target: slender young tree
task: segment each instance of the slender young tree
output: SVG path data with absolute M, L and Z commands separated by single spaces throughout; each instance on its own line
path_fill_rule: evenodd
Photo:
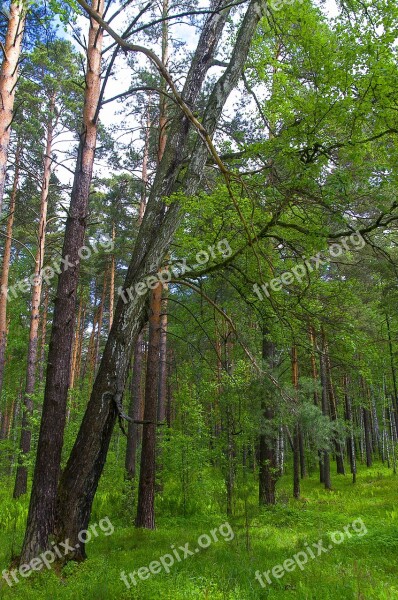
M 31 446 L 31 430 L 30 421 L 33 411 L 33 400 L 32 396 L 35 390 L 36 372 L 36 365 L 38 353 L 38 339 L 42 282 L 41 272 L 44 264 L 44 259 L 49 191 L 52 161 L 51 156 L 52 150 L 54 126 L 55 92 L 53 92 L 49 100 L 49 113 L 47 125 L 46 140 L 43 162 L 43 177 L 41 189 L 39 226 L 38 227 L 38 241 L 32 290 L 30 324 L 26 378 L 20 447 L 20 452 L 13 497 L 17 498 L 27 492 L 27 468 L 24 462 Z
M 293 497 L 297 499 L 300 497 L 300 425 L 298 419 L 294 425 L 293 440 Z M 293 345 L 291 352 L 292 374 L 292 381 L 296 394 L 296 402 L 298 405 L 298 395 L 299 377 L 298 364 L 297 347 Z
M 322 390 L 321 394 L 322 412 L 324 416 L 330 417 L 329 399 L 328 395 L 327 376 L 327 370 L 325 353 L 324 336 L 322 336 L 322 347 L 319 355 L 320 359 L 320 375 Z M 323 448 L 321 455 L 321 483 L 324 483 L 325 488 L 329 490 L 331 489 L 330 462 L 330 456 L 329 449 Z
M 275 411 L 272 398 L 264 398 L 262 405 L 262 410 L 264 421 L 264 426 L 267 426 L 267 432 L 260 433 L 259 440 L 259 505 L 271 505 L 276 503 L 276 484 L 278 476 L 277 461 L 277 440 L 275 422 Z M 273 368 L 275 360 L 274 356 L 275 352 L 275 344 L 267 339 L 268 331 L 266 327 L 263 328 L 262 358 L 266 364 L 266 368 Z
M 7 311 L 8 287 L 13 229 L 20 172 L 22 149 L 22 139 L 18 137 L 15 159 L 14 179 L 10 197 L 9 208 L 9 214 L 7 219 L 6 234 L 3 257 L 0 285 L 0 398 L 3 385 L 7 339 Z
M 150 295 L 148 347 L 145 393 L 144 416 L 142 439 L 140 478 L 138 490 L 138 498 L 136 526 L 151 529 L 155 528 L 155 494 L 157 423 L 158 415 L 161 364 L 160 359 L 160 348 L 162 340 L 162 295 L 163 287 L 160 281 Z M 157 159 L 159 164 L 163 157 L 167 140 L 166 126 L 167 122 L 167 115 L 165 95 L 161 94 L 160 99 L 159 128 L 159 135 Z M 162 26 L 162 63 L 167 67 L 169 50 L 168 37 L 168 24 L 166 19 L 168 14 L 168 0 L 164 0 L 162 14 L 163 21 Z

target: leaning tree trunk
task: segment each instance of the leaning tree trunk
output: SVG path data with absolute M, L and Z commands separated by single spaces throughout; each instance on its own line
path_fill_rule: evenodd
M 20 563 L 27 563 L 42 551 L 48 547 L 50 534 L 54 531 L 57 489 L 59 479 L 67 403 L 74 329 L 76 296 L 79 276 L 80 258 L 80 250 L 84 243 L 87 218 L 87 212 L 97 135 L 97 109 L 100 96 L 101 66 L 101 57 L 103 34 L 96 20 L 91 20 L 88 43 L 85 100 L 83 118 L 83 127 L 80 139 L 77 162 L 63 245 L 62 256 L 67 262 L 59 275 L 54 310 L 48 357 L 48 364 L 42 416 L 27 526 Z M 93 6 L 101 15 L 104 8 L 104 0 L 93 0 Z
M 16 86 L 18 78 L 18 65 L 21 52 L 22 43 L 26 14 L 26 8 L 24 0 L 17 0 L 10 4 L 7 32 L 4 47 L 2 47 L 4 59 L 0 71 L 0 215 L 1 217 L 6 177 L 7 160 L 13 114 L 14 103 Z
M 74 545 L 80 545 L 75 556 L 82 558 L 85 554 L 84 544 L 80 544 L 77 535 L 88 524 L 92 503 L 104 465 L 116 417 L 121 408 L 121 402 L 129 367 L 131 351 L 145 318 L 144 310 L 146 302 L 146 296 L 136 295 L 126 304 L 120 296 L 117 304 L 113 325 L 107 342 L 88 406 L 75 444 L 60 482 L 58 508 L 57 536 L 61 539 L 69 538 Z M 176 200 L 166 212 L 162 198 L 167 197 L 178 189 L 187 195 L 194 195 L 199 186 L 207 158 L 207 148 L 201 138 L 197 139 L 185 177 L 181 186 L 176 186 L 177 178 L 186 158 L 190 125 L 189 117 L 177 115 L 171 128 L 165 153 L 157 171 L 144 218 L 137 240 L 124 285 L 124 290 L 141 282 L 148 274 L 157 272 L 160 266 L 182 217 L 180 204 Z M 229 65 L 215 86 L 210 96 L 202 122 L 209 135 L 213 135 L 227 99 L 239 80 L 263 6 L 259 0 L 252 0 L 243 19 Z M 219 10 L 208 15 L 181 95 L 189 106 L 195 106 L 207 71 L 211 63 L 224 26 L 229 9 L 221 10 L 222 6 L 218 4 Z
M 37 360 L 38 354 L 38 337 L 40 317 L 40 307 L 42 284 L 42 277 L 41 273 L 44 262 L 48 201 L 52 161 L 51 156 L 53 140 L 53 120 L 55 104 L 55 93 L 50 99 L 45 151 L 43 162 L 44 167 L 41 194 L 40 217 L 38 231 L 38 246 L 36 255 L 34 275 L 32 289 L 30 325 L 27 361 L 26 379 L 24 399 L 24 405 L 20 443 L 20 450 L 13 497 L 17 498 L 26 493 L 28 473 L 27 467 L 24 463 L 31 447 L 31 438 L 32 434 L 30 421 L 33 413 L 33 396 L 35 389 Z
M 5 366 L 5 359 L 7 340 L 7 294 L 9 277 L 13 227 L 20 170 L 20 161 L 22 150 L 22 141 L 18 140 L 15 158 L 15 165 L 14 178 L 9 205 L 9 215 L 7 221 L 2 270 L 0 282 L 0 398 L 2 390 Z

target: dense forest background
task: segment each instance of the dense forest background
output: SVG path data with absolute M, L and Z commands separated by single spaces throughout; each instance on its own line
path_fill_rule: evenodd
M 398 7 L 391 0 L 322 2 L 197 0 L 113 1 L 14 0 L 1 3 L 0 142 L 0 557 L 2 598 L 202 598 L 223 599 L 286 598 L 397 598 L 398 329 L 397 305 L 398 231 L 398 96 L 397 55 Z M 327 549 L 278 575 L 273 569 L 322 538 Z M 199 547 L 179 560 L 173 551 L 196 540 Z M 49 564 L 36 569 L 33 562 L 48 551 Z M 170 555 L 169 567 L 144 567 Z

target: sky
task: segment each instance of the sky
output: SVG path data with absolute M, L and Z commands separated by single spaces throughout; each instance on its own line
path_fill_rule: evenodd
M 104 99 L 112 97 L 125 91 L 129 88 L 131 81 L 131 70 L 121 52 L 113 71 L 113 76 L 109 81 Z M 100 121 L 106 127 L 118 128 L 122 127 L 124 118 L 121 112 L 124 102 L 115 101 L 104 105 L 100 114 Z M 183 52 L 187 53 L 194 50 L 197 42 L 197 33 L 195 29 L 181 23 L 173 26 L 173 36 L 186 44 Z M 129 119 L 128 126 L 131 131 L 127 133 L 117 132 L 117 138 L 124 144 L 133 144 L 138 148 L 141 144 L 140 124 L 135 117 Z M 328 17 L 332 18 L 338 14 L 338 9 L 335 0 L 325 0 L 327 2 L 317 3 Z M 55 172 L 63 185 L 71 186 L 72 182 L 71 172 L 58 165 Z M 115 18 L 112 22 L 112 28 L 118 33 L 122 33 L 128 17 L 128 11 Z M 94 173 L 103 177 L 112 172 L 104 160 L 96 160 Z M 64 139 L 59 142 L 57 146 L 58 155 L 57 160 L 61 160 L 63 152 L 70 148 L 70 135 L 65 135 Z M 88 21 L 87 17 L 79 16 L 76 24 L 85 38 L 87 37 Z M 234 114 L 237 94 L 232 93 L 225 108 L 226 113 Z M 78 52 L 82 53 L 82 49 L 74 39 L 70 27 L 64 34 L 66 38 L 70 40 Z M 138 65 L 143 66 L 149 62 L 144 56 L 135 54 Z M 159 43 L 153 43 L 148 45 L 159 56 L 161 52 Z M 104 42 L 104 48 L 109 44 L 110 38 L 106 34 Z M 207 6 L 206 2 L 199 0 L 199 8 Z M 68 167 L 73 169 L 73 162 L 67 162 Z M 136 10 L 130 10 L 130 15 L 135 16 Z M 212 73 L 217 72 L 213 69 Z

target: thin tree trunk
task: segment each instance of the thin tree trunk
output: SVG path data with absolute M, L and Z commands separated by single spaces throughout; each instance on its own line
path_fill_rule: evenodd
M 263 399 L 262 408 L 264 421 L 267 426 L 267 434 L 261 433 L 259 437 L 259 455 L 258 459 L 259 465 L 259 505 L 271 505 L 276 503 L 276 484 L 278 476 L 277 459 L 277 435 L 270 435 L 270 431 L 276 431 L 275 422 L 275 412 L 273 404 L 273 397 Z M 266 362 L 266 368 L 272 369 L 274 365 L 274 359 L 275 347 L 274 343 L 267 340 L 268 330 L 264 327 L 263 332 L 262 355 L 263 361 Z
M 373 462 L 372 430 L 372 425 L 370 409 L 370 400 L 368 387 L 366 382 L 362 376 L 360 378 L 363 397 L 362 413 L 363 421 L 364 438 L 365 442 L 366 463 L 367 467 L 371 467 Z M 394 424 L 394 415 L 393 417 L 393 426 Z
M 390 324 L 390 320 L 388 315 L 386 315 L 386 320 L 388 337 L 389 349 L 389 353 L 393 386 L 393 392 L 394 390 L 393 399 L 394 423 L 395 426 L 396 436 L 398 438 L 398 389 L 394 358 L 392 342 Z
M 329 401 L 331 420 L 336 423 L 338 422 L 337 403 L 332 379 L 331 364 L 327 342 L 324 338 L 325 356 L 326 372 Z M 345 475 L 344 456 L 342 446 L 335 436 L 333 440 L 335 450 L 337 474 Z
M 47 125 L 46 145 L 43 161 L 44 168 L 41 195 L 40 217 L 38 231 L 38 246 L 35 263 L 35 269 L 32 290 L 30 326 L 24 404 L 20 445 L 20 450 L 13 497 L 17 498 L 27 492 L 27 485 L 28 471 L 24 463 L 31 448 L 31 440 L 32 434 L 30 421 L 33 413 L 33 396 L 35 389 L 38 350 L 38 337 L 40 318 L 40 308 L 42 284 L 42 278 L 41 273 L 44 263 L 45 244 L 46 234 L 48 202 L 52 160 L 51 156 L 53 140 L 53 121 L 55 105 L 55 94 L 53 94 L 49 103 L 49 117 Z
M 26 6 L 24 0 L 19 0 L 11 2 L 10 6 L 7 30 L 3 52 L 4 59 L 0 71 L 0 217 L 2 212 L 2 208 L 5 186 L 8 151 L 13 113 L 16 86 L 18 78 L 18 65 L 21 51 L 26 14 Z
M 115 256 L 112 252 L 110 259 L 110 267 L 109 290 L 109 332 L 113 322 L 114 308 L 115 286 Z M 114 245 L 115 239 L 115 225 L 112 221 L 112 241 Z
M 328 392 L 326 368 L 325 349 L 324 343 L 322 345 L 322 349 L 320 353 L 320 371 L 322 390 L 321 398 L 322 400 L 322 412 L 324 416 L 330 417 L 329 401 Z M 325 448 L 321 451 L 322 461 L 321 463 L 322 467 L 322 478 L 321 482 L 324 483 L 326 489 L 331 490 L 330 461 L 330 457 L 329 450 Z
M 129 411 L 129 417 L 138 421 L 143 413 L 142 378 L 142 367 L 144 350 L 143 339 L 143 332 L 140 332 L 134 348 L 133 365 Z M 136 457 L 138 445 L 142 438 L 142 427 L 135 423 L 129 421 L 128 425 L 125 464 L 127 478 L 134 479 L 136 471 Z M 142 183 L 143 185 L 139 209 L 138 224 L 140 228 L 145 213 L 146 201 L 146 195 L 148 180 L 148 172 L 149 150 L 151 122 L 150 107 L 150 97 L 148 101 L 145 135 L 145 141 L 142 168 Z
M 83 292 L 80 298 L 78 311 L 77 320 L 75 331 L 74 342 L 72 356 L 71 370 L 70 383 L 70 389 L 73 389 L 76 376 L 76 373 L 78 358 L 79 347 L 81 347 L 82 324 L 83 306 Z M 84 321 L 84 315 L 83 318 Z
M 82 132 L 80 138 L 77 161 L 66 227 L 62 254 L 63 258 L 68 260 L 71 266 L 64 265 L 58 280 L 48 357 L 48 364 L 43 409 L 27 526 L 21 557 L 21 564 L 29 562 L 49 546 L 49 536 L 54 532 L 57 493 L 64 433 L 70 376 L 70 369 L 74 330 L 76 296 L 79 276 L 80 258 L 79 252 L 84 243 L 88 203 L 97 137 L 97 111 L 100 94 L 101 68 L 101 56 L 103 36 L 102 31 L 97 22 L 91 18 L 88 41 L 85 98 Z M 101 16 L 104 9 L 104 0 L 93 0 L 92 6 Z
M 356 472 L 357 474 L 356 461 L 355 445 L 354 434 L 354 428 L 352 410 L 351 400 L 348 389 L 348 379 L 346 375 L 344 375 L 343 380 L 343 384 L 345 400 L 345 405 L 346 419 L 349 425 L 349 434 L 347 438 L 347 444 L 348 454 L 350 462 L 350 468 L 352 475 L 354 484 L 356 481 Z
M 297 499 L 300 497 L 300 425 L 298 421 L 298 415 L 297 417 L 297 421 L 294 426 L 293 441 L 293 497 Z M 292 346 L 292 380 L 293 386 L 296 391 L 296 403 L 298 403 L 298 397 L 297 395 L 299 382 L 297 350 L 296 346 Z
M 137 516 L 135 521 L 136 527 L 155 529 L 155 516 L 154 509 L 156 462 L 156 440 L 157 418 L 158 384 L 159 367 L 160 323 L 162 292 L 161 284 L 156 286 L 151 295 L 149 322 L 149 342 L 146 377 L 144 418 L 142 442 L 140 476 L 138 494 Z
M 315 351 L 315 331 L 313 327 L 314 326 L 310 326 L 309 335 L 310 335 L 311 353 L 311 366 L 312 378 L 315 386 L 318 381 L 318 376 L 316 364 Z M 318 391 L 314 388 L 314 404 L 319 407 L 319 398 Z
M 373 462 L 372 457 L 372 453 L 371 430 L 371 422 L 370 413 L 369 409 L 363 406 L 362 409 L 363 415 L 363 419 L 365 439 L 366 463 L 367 467 L 371 467 Z
M 225 451 L 227 467 L 226 478 L 227 500 L 227 516 L 233 516 L 233 506 L 235 483 L 235 459 L 236 453 L 234 439 L 232 434 L 233 422 L 233 413 L 232 408 L 229 402 L 226 403 L 226 447 Z M 228 324 L 226 333 L 224 371 L 231 377 L 233 364 L 232 347 L 232 332 Z
M 131 394 L 129 416 L 133 421 L 141 420 L 142 388 L 143 347 L 143 333 L 139 334 L 135 348 L 133 360 L 133 369 L 131 381 Z M 125 466 L 127 478 L 134 479 L 136 472 L 136 459 L 140 426 L 139 424 L 130 421 L 128 425 L 126 455 L 125 460 Z
M 45 289 L 44 302 L 43 307 L 43 311 L 41 319 L 41 344 L 39 366 L 39 380 L 41 383 L 44 379 L 45 352 L 46 343 L 47 327 L 48 314 L 49 294 L 49 286 L 47 285 Z
M 163 299 L 159 325 L 160 329 L 159 348 L 159 365 L 157 419 L 164 424 L 166 409 L 167 371 L 167 328 L 168 324 L 167 313 L 167 307 L 168 303 L 167 296 L 168 285 L 163 286 L 159 284 L 164 292 L 164 299 Z M 168 115 L 167 98 L 166 94 L 160 94 L 159 121 L 158 164 L 162 159 L 165 151 L 167 140 L 167 129 Z M 167 19 L 169 11 L 169 0 L 163 0 L 162 7 L 162 17 L 164 20 L 162 23 L 162 61 L 164 65 L 168 66 L 169 52 L 169 23 Z M 159 473 L 163 470 L 161 454 L 161 445 L 158 444 L 156 460 L 156 470 L 159 475 L 156 491 L 161 493 L 163 486 Z M 160 428 L 158 439 L 160 443 L 162 439 L 162 428 Z M 162 81 L 164 91 L 167 92 L 167 86 Z
M 78 346 L 76 364 L 75 375 L 75 379 L 81 377 L 81 370 L 82 358 L 84 338 L 85 326 L 85 322 L 87 306 L 85 301 L 83 308 L 83 313 L 81 323 L 81 329 L 79 337 L 79 342 Z
M 162 310 L 160 326 L 161 330 L 160 337 L 159 371 L 159 389 L 158 412 L 158 422 L 164 422 L 166 418 L 167 388 L 167 337 L 168 317 L 167 312 L 168 302 L 167 297 L 164 297 L 162 303 Z
M 98 295 L 98 287 L 96 284 L 95 289 L 94 300 L 93 305 L 94 309 L 92 321 L 92 327 L 87 348 L 87 350 L 82 373 L 81 390 L 82 388 L 83 382 L 87 372 L 88 372 L 90 376 L 90 369 L 93 363 L 95 354 L 95 339 L 98 320 L 99 310 L 99 304 L 97 307 Z
M 100 341 L 101 335 L 103 318 L 105 301 L 107 288 L 107 280 L 108 282 L 107 272 L 105 272 L 104 277 L 102 294 L 99 309 L 98 322 L 97 335 L 95 344 L 94 367 L 93 372 L 97 366 L 99 358 Z
M 20 170 L 20 162 L 22 151 L 22 141 L 18 139 L 15 158 L 15 168 L 13 185 L 10 198 L 9 209 L 9 215 L 7 221 L 1 279 L 0 282 L 0 398 L 2 390 L 5 366 L 5 360 L 7 340 L 7 296 L 9 276 L 13 228 Z

